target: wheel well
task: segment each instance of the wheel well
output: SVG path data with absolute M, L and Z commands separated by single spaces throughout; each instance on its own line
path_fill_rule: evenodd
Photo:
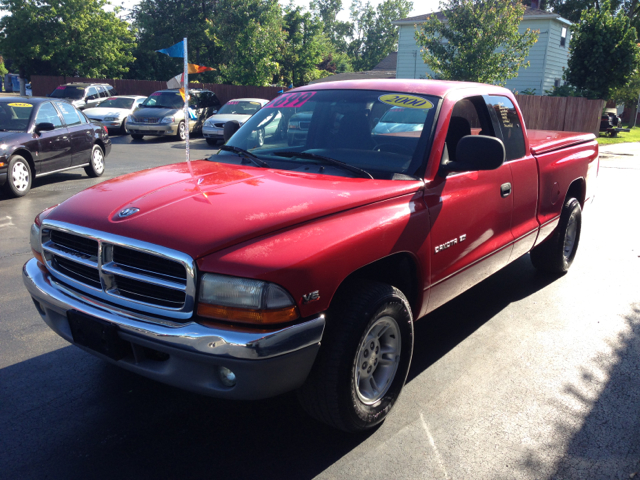
M 585 183 L 584 179 L 580 178 L 573 181 L 568 190 L 567 194 L 565 198 L 565 203 L 568 198 L 575 198 L 579 201 L 581 206 L 584 206 L 585 192 Z
M 419 298 L 418 296 L 419 290 L 418 271 L 415 259 L 409 253 L 398 253 L 376 261 L 361 268 L 350 274 L 341 284 L 336 293 L 336 297 L 344 287 L 365 279 L 379 282 L 394 286 L 403 292 L 412 308 L 415 314 Z
M 103 152 L 104 155 L 105 151 L 105 147 L 104 144 L 101 139 L 100 141 L 99 139 L 97 140 L 96 140 L 95 144 L 99 145 Z
M 22 149 L 17 149 L 16 151 L 12 152 L 11 156 L 15 155 L 19 155 L 26 159 L 28 163 L 31 170 L 31 174 L 34 178 L 36 174 L 36 172 L 35 165 L 31 154 L 29 151 Z

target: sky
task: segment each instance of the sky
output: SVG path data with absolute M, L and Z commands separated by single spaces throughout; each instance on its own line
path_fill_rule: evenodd
M 414 7 L 408 16 L 415 16 L 433 12 L 438 10 L 439 0 L 413 0 Z M 111 0 L 112 5 L 121 5 L 128 9 L 139 3 L 139 0 Z M 338 17 L 342 20 L 349 20 L 349 9 L 351 2 L 350 0 L 343 0 L 343 9 Z M 308 9 L 309 5 L 309 0 L 294 0 L 294 3 Z M 385 0 L 369 0 L 374 7 L 383 2 Z M 288 0 L 279 2 L 283 5 L 287 5 Z

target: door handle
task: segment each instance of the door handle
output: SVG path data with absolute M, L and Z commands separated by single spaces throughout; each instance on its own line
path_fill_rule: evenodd
M 501 192 L 501 195 L 503 198 L 508 196 L 510 195 L 512 191 L 512 187 L 511 183 L 507 183 L 509 182 L 502 184 L 500 188 Z

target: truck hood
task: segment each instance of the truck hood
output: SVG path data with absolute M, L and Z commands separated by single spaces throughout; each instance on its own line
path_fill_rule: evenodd
M 196 259 L 229 246 L 297 224 L 380 200 L 417 191 L 424 185 L 421 181 L 397 181 L 339 177 L 217 163 L 203 160 L 165 166 L 119 177 L 96 185 L 70 198 L 55 208 L 47 218 L 145 241 L 181 251 Z M 123 218 L 118 215 L 125 208 L 138 208 L 138 212 Z

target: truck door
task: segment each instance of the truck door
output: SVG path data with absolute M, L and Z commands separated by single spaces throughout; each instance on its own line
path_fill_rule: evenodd
M 431 290 L 428 309 L 430 312 L 508 264 L 511 252 L 513 239 L 511 228 L 513 205 L 513 197 L 508 190 L 512 177 L 510 166 L 505 163 L 496 170 L 453 173 L 443 176 L 439 175 L 426 186 L 425 197 L 431 220 L 430 242 L 431 246 L 431 269 L 430 280 Z M 457 143 L 463 136 L 480 134 L 495 136 L 493 123 L 484 100 L 481 96 L 464 98 L 456 103 L 452 112 L 447 133 L 444 157 L 448 155 L 449 159 L 455 161 Z
M 515 106 L 509 98 L 502 96 L 485 96 L 484 98 L 490 111 L 495 132 L 497 137 L 502 139 L 505 146 L 506 160 L 511 170 L 512 180 L 513 213 L 511 230 L 515 240 L 511 260 L 518 258 L 526 253 L 532 248 L 538 234 L 538 222 L 536 218 L 536 214 L 539 186 L 539 178 L 536 158 L 529 153 L 525 140 L 523 123 Z

